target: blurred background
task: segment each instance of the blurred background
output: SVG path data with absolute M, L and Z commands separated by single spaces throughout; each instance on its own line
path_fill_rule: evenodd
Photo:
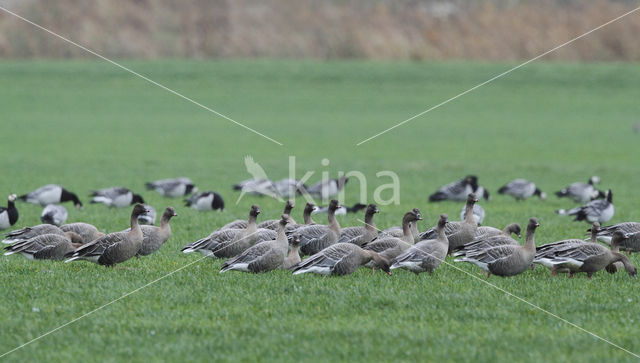
M 0 4 L 37 23 L 112 57 L 131 58 L 242 58 L 251 57 L 337 59 L 353 58 L 407 60 L 449 59 L 496 60 L 503 61 L 531 58 L 566 40 L 583 33 L 630 10 L 639 3 L 631 0 L 544 0 L 540 1 L 494 0 L 470 1 L 392 0 L 296 0 L 196 0 L 184 1 L 162 0 L 116 0 L 108 1 L 74 0 L 43 1 L 33 0 L 0 0 Z M 582 40 L 549 55 L 547 59 L 590 61 L 640 61 L 640 17 L 632 16 L 589 35 L 588 40 Z M 83 50 L 52 41 L 51 36 L 8 14 L 0 12 L 0 57 L 9 58 L 37 57 L 55 58 L 90 57 Z

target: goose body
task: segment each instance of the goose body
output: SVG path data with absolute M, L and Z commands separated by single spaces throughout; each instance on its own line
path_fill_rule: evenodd
M 141 225 L 155 225 L 157 214 L 154 208 L 151 206 L 147 204 L 143 204 L 144 208 L 148 211 L 138 216 L 138 220 Z
M 281 267 L 282 269 L 289 270 L 294 266 L 300 263 L 301 261 L 300 253 L 299 248 L 299 240 L 293 239 L 288 242 L 290 247 L 286 257 Z
M 33 191 L 18 197 L 18 199 L 28 203 L 40 205 L 44 207 L 50 204 L 58 204 L 69 201 L 73 202 L 75 207 L 81 208 L 82 204 L 78 198 L 77 195 L 71 192 L 59 185 L 53 184 L 48 184 Z
M 444 227 L 447 222 L 447 215 L 442 213 L 437 225 L 438 235 L 435 240 L 427 240 L 419 242 L 394 258 L 390 269 L 402 268 L 418 274 L 425 271 L 431 274 L 445 259 L 449 248 L 448 244 L 448 240 L 444 231 Z
M 403 238 L 389 237 L 380 237 L 362 246 L 364 249 L 375 252 L 385 259 L 391 261 L 403 252 L 410 248 L 414 243 L 414 239 L 410 229 L 410 224 L 422 219 L 420 214 L 416 213 L 414 208 L 414 210 L 407 212 L 403 217 Z M 370 262 L 365 266 L 370 267 L 375 267 L 375 262 Z
M 181 197 L 198 191 L 194 184 L 189 178 L 183 177 L 177 178 L 163 179 L 152 182 L 145 183 L 148 190 L 153 190 L 165 197 Z
M 207 191 L 205 192 L 197 193 L 192 196 L 185 201 L 185 205 L 194 209 L 201 211 L 224 210 L 224 203 L 223 199 L 221 195 L 215 192 L 211 191 Z
M 342 243 L 353 243 L 360 246 L 370 242 L 378 236 L 378 230 L 373 219 L 376 213 L 380 212 L 375 204 L 368 204 L 365 214 L 364 226 L 351 227 L 343 228 L 341 231 L 341 235 L 337 242 Z
M 457 262 L 469 262 L 481 268 L 487 272 L 487 278 L 492 274 L 500 276 L 513 276 L 521 273 L 529 268 L 534 259 L 536 251 L 534 236 L 535 231 L 539 224 L 535 218 L 531 218 L 528 225 L 526 241 L 523 246 L 505 245 L 489 248 L 485 250 L 479 250 L 468 253 L 462 258 L 454 260 Z
M 134 193 L 129 189 L 122 187 L 112 187 L 108 188 L 96 190 L 91 193 L 91 199 L 90 203 L 95 204 L 103 204 L 109 207 L 122 208 L 138 203 L 144 203 L 143 198 L 139 195 Z
M 41 219 L 42 223 L 52 224 L 53 225 L 60 226 L 65 223 L 68 216 L 68 213 L 65 207 L 61 205 L 51 204 L 46 206 L 43 210 L 41 215 Z
M 308 187 L 305 191 L 307 193 L 311 196 L 315 198 L 320 198 L 324 200 L 332 197 L 337 195 L 344 187 L 348 181 L 348 177 L 342 176 L 339 178 L 322 181 Z
M 75 247 L 66 236 L 57 234 L 43 234 L 24 241 L 19 242 L 4 248 L 6 252 L 5 251 L 4 255 L 20 254 L 29 260 L 40 259 L 62 260 L 66 254 L 75 251 Z
M 614 232 L 619 230 L 625 234 L 640 232 L 640 223 L 634 222 L 623 222 L 615 225 L 605 226 L 600 228 L 597 234 L 597 239 L 607 244 L 611 244 L 611 240 Z
M 311 215 L 318 207 L 313 204 L 314 203 L 307 202 L 303 211 L 303 218 L 304 224 L 288 224 L 286 228 L 287 235 L 291 234 L 298 229 L 304 227 L 311 225 L 316 225 L 315 221 L 313 220 Z
M 292 237 L 300 241 L 300 249 L 303 254 L 308 255 L 312 255 L 337 242 L 341 234 L 341 229 L 339 224 L 335 217 L 335 212 L 340 206 L 337 200 L 332 200 L 329 206 L 328 219 L 329 225 L 309 225 L 298 228 L 292 233 Z
M 293 179 L 285 178 L 273 183 L 275 189 L 277 194 L 282 197 L 289 198 L 295 198 L 296 194 L 300 194 L 307 188 L 301 181 Z
M 222 273 L 230 270 L 234 270 L 246 272 L 259 273 L 267 272 L 278 268 L 282 266 L 287 255 L 288 249 L 288 240 L 285 231 L 286 225 L 291 222 L 288 214 L 283 214 L 279 223 L 276 240 L 267 241 L 261 242 L 249 248 L 237 256 L 230 259 L 224 262 L 220 271 Z
M 105 234 L 101 232 L 94 226 L 90 224 L 86 223 L 79 222 L 77 223 L 73 223 L 60 226 L 60 230 L 64 232 L 72 232 L 76 233 L 81 236 L 84 243 L 88 243 L 96 239 L 105 235 Z
M 275 220 L 270 220 L 264 221 L 259 224 L 258 223 L 258 228 L 262 228 L 269 229 L 276 231 L 280 228 L 279 227 L 281 220 L 282 219 L 278 220 L 273 219 Z M 290 216 L 291 212 L 294 207 L 295 206 L 293 201 L 292 200 L 288 200 L 285 204 L 284 211 L 283 209 L 283 214 Z M 290 217 L 289 216 L 288 220 L 290 224 L 294 224 L 296 222 Z
M 269 179 L 265 178 L 259 178 L 257 179 L 251 179 L 245 180 L 233 186 L 233 190 L 240 190 L 244 193 L 253 195 L 262 196 L 278 197 L 278 192 L 274 183 L 274 182 Z
M 519 242 L 511 237 L 511 233 L 515 233 L 519 238 L 521 229 L 517 223 L 513 223 L 509 225 L 502 231 L 496 229 L 499 233 L 495 234 L 491 233 L 478 235 L 470 242 L 456 248 L 459 252 L 454 253 L 454 256 L 463 256 L 474 251 L 483 250 L 494 247 L 506 245 L 513 245 L 518 246 Z
M 390 274 L 388 261 L 372 251 L 365 250 L 355 244 L 347 243 L 336 243 L 322 250 L 292 267 L 293 273 L 295 275 L 306 273 L 313 273 L 323 275 L 347 275 L 353 273 L 361 266 L 373 260 L 377 267 Z
M 70 262 L 76 260 L 86 260 L 106 266 L 113 266 L 116 264 L 124 262 L 133 257 L 138 253 L 142 245 L 143 239 L 143 234 L 138 221 L 138 216 L 146 211 L 141 204 L 136 204 L 132 211 L 130 219 L 130 230 L 125 232 L 118 232 L 107 234 L 87 244 L 82 245 L 72 253 L 65 256 L 70 258 L 64 262 Z
M 393 226 L 379 232 L 379 238 L 388 237 L 404 238 L 404 231 L 402 226 Z M 420 234 L 418 230 L 417 222 L 411 222 L 409 227 L 410 227 L 411 234 L 413 238 L 414 243 L 420 241 Z M 413 210 L 416 215 L 421 215 L 419 208 L 414 208 Z
M 473 207 L 478 200 L 473 193 L 472 193 L 467 196 L 466 209 L 467 212 L 464 221 L 460 222 L 450 222 L 445 225 L 445 233 L 447 236 L 449 243 L 449 253 L 450 253 L 457 248 L 473 240 L 477 231 L 478 227 L 472 212 Z M 435 228 L 432 228 L 420 234 L 420 240 L 437 239 L 437 232 Z
M 572 200 L 577 203 L 586 203 L 590 201 L 599 197 L 602 193 L 595 188 L 595 184 L 599 184 L 600 180 L 598 176 L 592 176 L 587 183 L 578 182 L 570 184 L 570 185 L 555 193 L 558 198 L 568 198 Z
M 484 220 L 485 216 L 485 212 L 483 207 L 478 204 L 474 204 L 472 212 L 475 220 L 478 225 L 481 225 Z M 466 205 L 463 205 L 461 211 L 460 215 L 460 219 L 463 221 L 465 220 L 466 212 Z
M 610 189 L 606 192 L 606 199 L 600 199 L 594 200 L 580 207 L 567 210 L 562 209 L 555 211 L 560 215 L 564 215 L 575 216 L 574 221 L 586 221 L 590 223 L 597 222 L 602 224 L 610 220 L 614 216 L 615 210 L 612 201 L 612 193 Z
M 143 234 L 143 240 L 138 255 L 145 256 L 149 255 L 159 250 L 162 246 L 171 236 L 171 229 L 170 222 L 171 218 L 178 215 L 173 207 L 167 207 L 163 213 L 158 227 L 146 225 L 140 226 Z
M 474 240 L 496 236 L 500 235 L 509 236 L 513 234 L 517 235 L 519 239 L 521 236 L 521 226 L 517 223 L 512 223 L 504 227 L 502 230 L 493 227 L 487 226 L 479 226 L 476 231 L 474 238 Z
M 7 207 L 0 207 L 0 230 L 8 229 L 15 224 L 18 220 L 19 216 L 17 208 L 15 206 L 16 194 L 12 194 L 8 196 L 8 203 Z
M 516 179 L 501 187 L 498 191 L 499 194 L 507 194 L 513 196 L 517 200 L 524 200 L 536 194 L 541 200 L 546 200 L 546 194 L 538 189 L 534 183 L 525 179 Z
M 478 189 L 478 178 L 474 175 L 470 175 L 462 179 L 455 181 L 441 187 L 429 197 L 429 202 L 435 202 L 447 200 L 456 200 L 461 201 L 466 200 L 468 194 L 472 193 Z
M 46 234 L 58 234 L 63 236 L 66 234 L 58 227 L 53 225 L 47 224 L 41 224 L 35 226 L 27 227 L 9 232 L 5 236 L 5 238 L 2 242 L 6 244 L 10 244 L 28 240 L 39 235 Z

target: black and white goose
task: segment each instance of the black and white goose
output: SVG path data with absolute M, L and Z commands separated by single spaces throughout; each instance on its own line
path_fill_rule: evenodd
M 467 199 L 468 194 L 475 192 L 478 188 L 478 178 L 474 175 L 470 175 L 462 179 L 450 183 L 441 187 L 429 197 L 429 202 L 437 202 L 447 200 L 456 200 L 463 201 Z
M 356 213 L 366 208 L 368 206 L 367 205 L 360 203 L 356 203 L 351 207 L 347 207 L 342 205 L 336 210 L 335 215 L 346 215 L 349 213 Z M 327 213 L 328 211 L 329 206 L 326 206 L 322 207 L 317 207 L 313 212 L 313 214 L 318 214 Z
M 596 189 L 594 185 L 600 183 L 600 180 L 598 176 L 592 176 L 587 183 L 577 182 L 573 183 L 559 191 L 556 192 L 555 195 L 560 198 L 566 197 L 572 200 L 577 203 L 586 203 L 594 199 L 601 198 L 605 196 L 603 192 Z
M 194 209 L 201 211 L 224 210 L 224 201 L 222 197 L 219 193 L 211 191 L 207 191 L 195 194 L 189 198 L 185 201 L 185 205 Z
M 42 223 L 50 224 L 60 226 L 66 222 L 68 215 L 66 208 L 61 205 L 51 204 L 46 206 L 43 210 L 41 215 L 41 219 Z
M 312 185 L 305 190 L 306 193 L 315 198 L 321 198 L 324 200 L 337 195 L 344 187 L 348 181 L 348 177 L 342 176 L 341 177 L 334 179 L 325 180 Z
M 166 197 L 181 197 L 198 191 L 194 184 L 189 178 L 183 177 L 177 178 L 163 179 L 152 182 L 145 183 L 148 190 L 153 190 Z
M 19 216 L 17 208 L 15 206 L 16 194 L 12 194 L 8 196 L 8 203 L 7 207 L 0 207 L 0 230 L 7 229 L 14 225 L 17 221 Z
M 507 194 L 513 196 L 517 200 L 524 200 L 534 195 L 538 196 L 542 200 L 546 200 L 546 194 L 536 187 L 535 183 L 532 182 L 525 179 L 516 179 L 508 183 L 502 187 L 498 190 L 498 194 Z
M 144 208 L 148 211 L 138 216 L 138 220 L 140 224 L 145 225 L 155 225 L 157 214 L 154 208 L 151 206 L 147 204 L 143 204 Z
M 585 205 L 568 210 L 562 209 L 555 211 L 560 215 L 569 215 L 575 217 L 574 221 L 586 221 L 590 223 L 597 222 L 604 223 L 610 220 L 614 215 L 615 210 L 612 201 L 612 192 L 609 188 L 606 193 L 606 199 L 593 200 Z
M 479 187 L 473 192 L 480 198 L 483 198 L 488 201 L 489 199 L 490 201 L 490 195 L 488 191 L 485 187 L 481 186 L 477 186 Z
M 18 197 L 19 200 L 34 204 L 38 204 L 44 207 L 45 206 L 51 204 L 58 204 L 69 201 L 73 202 L 76 208 L 82 208 L 82 204 L 77 195 L 71 192 L 59 185 L 53 184 L 48 184 L 33 191 Z
M 89 203 L 93 204 L 100 203 L 110 207 L 120 208 L 127 207 L 134 204 L 141 203 L 145 203 L 142 197 L 138 194 L 133 193 L 130 189 L 122 187 L 112 187 L 108 188 L 96 190 L 91 193 L 92 199 Z
M 473 216 L 476 221 L 478 225 L 481 225 L 485 217 L 485 211 L 483 207 L 478 204 L 474 204 L 472 212 Z M 466 216 L 466 205 L 463 205 L 461 211 L 460 217 L 462 221 L 464 221 Z

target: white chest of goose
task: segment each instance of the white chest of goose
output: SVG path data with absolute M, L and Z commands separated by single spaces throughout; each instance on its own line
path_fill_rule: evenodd
M 610 220 L 614 216 L 615 210 L 612 201 L 612 191 L 609 189 L 606 193 L 606 199 L 602 199 L 594 200 L 580 207 L 567 210 L 563 209 L 555 211 L 560 215 L 565 215 L 574 216 L 574 221 L 585 221 L 589 223 L 598 222 L 602 224 Z
M 600 192 L 595 188 L 595 184 L 599 184 L 600 180 L 598 176 L 592 176 L 587 183 L 577 182 L 573 183 L 559 191 L 555 193 L 558 198 L 567 198 L 572 200 L 577 203 L 586 203 L 590 201 L 599 197 L 604 197 L 604 193 Z
M 8 203 L 7 207 L 0 207 L 0 230 L 8 229 L 15 224 L 18 220 L 19 214 L 17 209 L 15 206 L 16 194 L 12 194 L 8 196 Z

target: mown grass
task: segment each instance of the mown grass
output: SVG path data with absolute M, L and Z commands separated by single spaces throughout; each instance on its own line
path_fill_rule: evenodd
M 200 213 L 183 207 L 180 199 L 165 199 L 149 191 L 141 194 L 159 211 L 168 204 L 178 208 L 171 240 L 156 254 L 109 269 L 88 263 L 30 262 L 18 256 L 1 258 L 0 351 L 4 352 L 188 264 L 193 264 L 5 357 L 10 360 L 225 360 L 356 360 L 421 360 L 538 361 L 542 360 L 625 361 L 634 357 L 515 299 L 450 266 L 443 266 L 432 276 L 398 271 L 391 277 L 363 269 L 348 277 L 293 276 L 282 270 L 258 276 L 238 273 L 218 274 L 220 262 L 180 253 L 179 248 L 232 219 L 244 217 L 253 202 L 262 206 L 261 219 L 277 218 L 283 207 L 274 200 L 245 196 L 238 205 L 230 184 L 248 178 L 242 157 L 252 154 L 274 180 L 288 175 L 288 156 L 295 155 L 298 177 L 308 170 L 316 171 L 311 181 L 319 180 L 323 171 L 361 171 L 368 177 L 368 197 L 389 178 L 375 178 L 376 171 L 393 170 L 401 179 L 401 205 L 382 206 L 376 221 L 380 228 L 399 224 L 403 211 L 419 206 L 426 221 L 419 228 L 426 229 L 444 212 L 458 219 L 460 203 L 427 204 L 428 195 L 440 185 L 474 172 L 494 195 L 490 202 L 482 202 L 488 214 L 484 224 L 498 226 L 536 216 L 542 225 L 536 236 L 538 244 L 582 235 L 588 226 L 553 214 L 555 209 L 573 205 L 551 195 L 545 203 L 535 198 L 521 203 L 494 193 L 505 182 L 516 177 L 530 178 L 549 194 L 569 183 L 599 174 L 605 188 L 613 188 L 616 214 L 612 222 L 640 220 L 638 181 L 638 136 L 631 129 L 638 116 L 640 70 L 634 64 L 532 64 L 359 147 L 354 144 L 508 68 L 509 64 L 258 61 L 208 61 L 125 62 L 128 66 L 285 144 L 278 146 L 100 61 L 2 62 L 0 70 L 1 147 L 1 193 L 23 193 L 47 183 L 61 183 L 87 200 L 90 189 L 121 185 L 143 192 L 144 181 L 173 176 L 190 176 L 202 190 L 213 189 L 223 194 L 228 208 L 224 213 Z M 636 320 L 640 312 L 637 282 L 625 274 L 552 278 L 542 267 L 509 279 L 493 277 L 488 281 L 637 354 L 640 350 Z M 88 205 L 81 211 L 69 207 L 69 221 L 86 221 L 110 232 L 126 227 L 129 210 L 110 210 L 99 205 Z M 40 207 L 20 204 L 19 227 L 39 223 Z M 346 205 L 358 201 L 358 184 L 347 185 Z M 357 225 L 360 215 L 341 218 L 342 226 Z M 476 267 L 457 264 L 458 268 L 480 277 Z M 293 215 L 300 220 L 302 199 Z M 328 168 L 319 164 L 324 157 L 330 160 Z

